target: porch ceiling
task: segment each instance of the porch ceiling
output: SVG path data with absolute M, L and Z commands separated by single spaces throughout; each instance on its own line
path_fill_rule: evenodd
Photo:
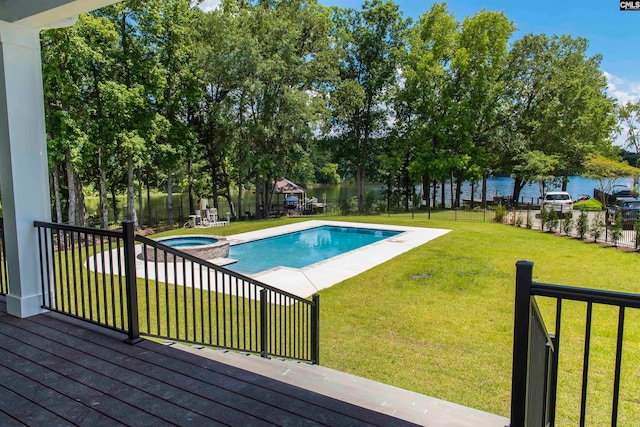
M 81 14 L 112 4 L 119 2 L 121 0 L 0 0 L 0 20 L 30 28 L 44 28 L 52 26 Z

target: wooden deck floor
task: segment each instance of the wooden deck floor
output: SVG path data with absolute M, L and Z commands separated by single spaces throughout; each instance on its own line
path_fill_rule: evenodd
M 318 394 L 253 373 L 150 341 L 144 341 L 134 346 L 123 343 L 124 336 L 116 333 L 49 313 L 25 319 L 20 319 L 7 315 L 4 298 L 0 296 L 0 426 L 134 425 L 139 426 L 187 425 L 194 426 L 224 425 L 241 426 L 274 425 L 304 425 L 357 426 L 361 425 L 406 426 L 414 424 Z

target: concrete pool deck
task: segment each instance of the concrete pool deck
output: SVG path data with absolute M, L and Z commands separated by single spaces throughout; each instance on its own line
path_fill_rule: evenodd
M 313 220 L 229 236 L 231 245 L 276 236 L 326 225 L 398 231 L 402 233 L 391 237 L 300 269 L 285 267 L 278 267 L 249 276 L 264 283 L 301 297 L 306 298 L 321 290 L 325 289 L 370 269 L 414 248 L 418 247 L 451 231 L 443 229 L 397 226 L 377 224 L 333 221 Z
M 326 225 L 398 231 L 402 233 L 303 268 L 278 267 L 251 275 L 245 275 L 258 281 L 302 298 L 306 298 L 320 291 L 359 274 L 445 234 L 451 230 L 349 222 L 311 220 L 234 235 L 227 237 L 231 245 L 267 238 Z M 209 283 L 219 283 L 220 291 L 234 296 L 239 291 L 231 283 L 230 276 L 212 271 L 207 273 L 195 266 L 193 272 L 184 273 L 190 264 L 167 262 L 161 264 L 161 268 L 156 269 L 153 261 L 145 261 L 141 255 L 143 245 L 136 245 L 136 268 L 138 276 L 188 287 L 207 288 L 201 281 L 201 277 L 210 279 Z M 124 262 L 124 249 L 120 248 L 105 252 L 88 260 L 87 265 L 90 270 L 102 273 L 119 272 Z M 222 266 L 232 265 L 233 261 L 228 258 L 217 258 L 207 261 Z M 250 295 L 249 288 L 246 284 L 240 287 L 239 295 Z M 259 299 L 256 294 L 252 299 Z

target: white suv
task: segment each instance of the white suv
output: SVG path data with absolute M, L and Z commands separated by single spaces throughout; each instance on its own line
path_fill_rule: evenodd
M 543 208 L 547 210 L 553 209 L 558 212 L 572 212 L 573 206 L 573 202 L 568 192 L 560 191 L 546 192 L 543 203 Z

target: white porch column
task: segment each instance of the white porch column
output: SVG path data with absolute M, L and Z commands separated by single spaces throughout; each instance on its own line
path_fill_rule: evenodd
M 7 296 L 7 312 L 18 317 L 27 317 L 41 312 L 41 283 L 36 229 L 32 226 L 34 220 L 51 221 L 45 125 L 39 30 L 0 21 L 0 181 L 2 192 L 2 199 L 10 290 Z

